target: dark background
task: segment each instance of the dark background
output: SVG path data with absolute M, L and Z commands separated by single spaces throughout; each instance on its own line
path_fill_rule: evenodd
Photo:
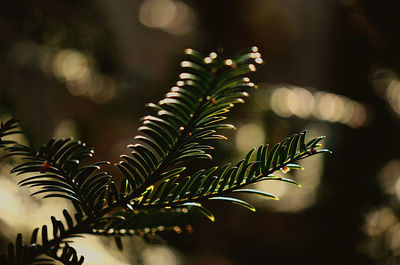
M 224 48 L 226 55 L 253 45 L 258 46 L 265 62 L 251 78 L 261 86 L 249 102 L 233 111 L 230 120 L 238 126 L 253 121 L 261 122 L 266 136 L 265 142 L 274 143 L 305 128 L 322 126 L 328 137 L 324 144 L 333 151 L 333 155 L 325 155 L 322 178 L 315 191 L 316 199 L 312 205 L 298 209 L 287 210 L 276 207 L 260 207 L 255 215 L 234 206 L 222 204 L 209 204 L 218 219 L 214 224 L 201 219 L 194 226 L 195 234 L 171 236 L 169 243 L 181 252 L 187 264 L 232 264 L 237 265 L 270 264 L 282 265 L 297 264 L 397 264 L 398 246 L 395 239 L 400 237 L 397 218 L 387 226 L 387 216 L 377 214 L 373 222 L 367 217 L 383 208 L 389 209 L 395 217 L 399 209 L 397 195 L 381 188 L 381 169 L 390 161 L 399 158 L 399 133 L 400 101 L 386 96 L 385 89 L 391 84 L 396 84 L 400 65 L 400 0 L 360 0 L 307 0 L 191 1 L 173 2 L 185 7 L 168 22 L 167 9 L 152 13 L 155 18 L 162 17 L 157 27 L 151 27 L 140 17 L 146 5 L 152 8 L 173 1 L 115 1 L 111 0 L 91 1 L 65 1 L 14 0 L 0 2 L 0 115 L 12 115 L 20 119 L 28 140 L 34 146 L 40 146 L 57 133 L 70 132 L 96 149 L 96 159 L 116 162 L 125 145 L 132 142 L 141 116 L 145 115 L 145 103 L 161 99 L 177 79 L 183 49 L 191 47 L 206 54 L 220 47 Z M 258 106 L 255 99 L 282 85 L 308 88 L 312 91 L 322 91 L 345 96 L 362 104 L 367 111 L 367 118 L 361 126 L 350 126 L 336 122 L 328 122 L 317 118 L 281 117 L 269 108 Z M 217 162 L 237 158 L 238 152 L 233 144 L 220 144 L 215 156 Z M 72 63 L 83 59 L 86 76 L 63 69 L 63 62 L 57 64 L 57 58 L 61 61 L 68 56 Z M 395 184 L 400 172 L 396 167 L 390 173 Z

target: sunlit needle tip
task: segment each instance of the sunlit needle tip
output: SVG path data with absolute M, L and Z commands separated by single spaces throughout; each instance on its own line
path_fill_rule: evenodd
M 193 50 L 189 48 L 187 49 L 185 49 L 184 53 L 187 54 L 192 54 L 193 52 Z
M 258 52 L 259 50 L 257 46 L 254 46 L 251 48 L 252 52 Z

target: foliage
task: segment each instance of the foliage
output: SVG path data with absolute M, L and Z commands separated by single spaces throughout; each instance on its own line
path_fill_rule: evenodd
M 52 264 L 56 260 L 66 264 L 82 264 L 84 260 L 69 244 L 73 238 L 85 234 L 97 234 L 115 237 L 118 245 L 122 248 L 120 237 L 135 234 L 143 237 L 186 224 L 194 211 L 213 221 L 215 216 L 203 206 L 204 201 L 211 200 L 227 201 L 255 211 L 254 207 L 246 201 L 231 196 L 236 193 L 248 193 L 272 199 L 278 199 L 274 195 L 246 187 L 250 184 L 270 180 L 281 181 L 299 185 L 292 180 L 274 176 L 275 171 L 301 168 L 296 162 L 301 159 L 329 151 L 325 149 L 317 150 L 323 137 L 316 138 L 306 143 L 306 131 L 285 139 L 271 148 L 267 144 L 251 150 L 244 158 L 234 165 L 229 164 L 199 170 L 188 175 L 187 162 L 197 159 L 212 159 L 210 140 L 226 138 L 218 132 L 222 129 L 232 129 L 233 125 L 224 123 L 226 113 L 237 103 L 243 103 L 248 94 L 247 90 L 256 86 L 245 75 L 256 70 L 254 64 L 263 62 L 255 46 L 228 59 L 214 52 L 205 58 L 199 53 L 191 49 L 185 51 L 187 59 L 180 64 L 184 70 L 177 83 L 158 104 L 147 104 L 155 113 L 144 117 L 135 143 L 127 146 L 131 149 L 131 155 L 121 155 L 121 162 L 115 165 L 121 173 L 122 181 L 117 185 L 114 178 L 101 168 L 109 162 L 87 163 L 87 159 L 93 156 L 93 150 L 81 142 L 71 139 L 52 139 L 37 151 L 28 146 L 6 139 L 9 135 L 19 133 L 17 120 L 11 119 L 0 125 L 1 146 L 7 151 L 6 156 L 19 156 L 22 162 L 10 171 L 23 177 L 18 185 L 37 188 L 33 195 L 41 195 L 45 198 L 56 197 L 70 200 L 74 206 L 74 218 L 68 210 L 63 209 L 64 221 L 51 217 L 52 229 L 45 225 L 34 230 L 29 243 L 23 241 L 19 233 L 14 244 L 10 242 L 7 255 L 0 255 L 1 264 Z M 42 240 L 36 240 L 39 233 Z

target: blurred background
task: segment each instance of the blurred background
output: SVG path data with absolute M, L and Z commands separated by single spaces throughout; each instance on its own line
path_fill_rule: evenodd
M 271 201 L 248 198 L 259 210 L 254 214 L 233 205 L 210 203 L 206 206 L 215 212 L 215 224 L 202 219 L 193 225 L 194 234 L 176 234 L 167 238 L 167 244 L 148 245 L 136 238 L 127 240 L 124 253 L 118 252 L 112 241 L 96 238 L 80 239 L 76 246 L 79 253 L 85 256 L 88 264 L 200 265 L 307 264 L 376 264 L 381 265 L 400 264 L 400 117 L 400 0 L 250 0 L 244 1 L 122 0 L 76 1 L 10 0 L 0 2 L 0 116 L 3 120 L 10 116 L 18 118 L 26 135 L 22 140 L 38 147 L 53 137 L 76 137 L 96 149 L 96 160 L 119 161 L 119 154 L 127 152 L 125 146 L 133 141 L 140 117 L 146 114 L 145 103 L 159 101 L 176 81 L 184 48 L 190 47 L 207 54 L 222 46 L 226 54 L 254 45 L 258 46 L 265 62 L 251 78 L 259 85 L 246 104 L 233 110 L 229 119 L 238 129 L 234 132 L 226 132 L 231 140 L 216 143 L 215 161 L 200 166 L 222 164 L 227 161 L 236 161 L 251 148 L 264 143 L 275 143 L 292 134 L 307 129 L 309 137 L 327 135 L 324 145 L 334 151 L 333 155 L 316 156 L 304 161 L 305 171 L 286 174 L 302 183 L 302 188 L 276 183 L 260 184 L 259 188 L 279 196 L 281 201 Z M 10 165 L 2 160 L 0 168 L 0 242 L 1 248 L 20 231 L 29 234 L 32 228 L 49 222 L 49 215 L 61 216 L 61 207 L 70 207 L 61 200 L 30 198 L 28 189 L 16 187 L 17 177 L 9 175 Z

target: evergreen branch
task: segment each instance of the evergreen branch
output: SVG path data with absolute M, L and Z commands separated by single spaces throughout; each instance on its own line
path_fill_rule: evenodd
M 39 153 L 29 147 L 19 144 L 15 144 L 6 148 L 8 152 L 7 156 L 20 156 L 23 160 L 27 161 L 13 168 L 10 172 L 19 175 L 30 174 L 28 178 L 23 179 L 19 182 L 19 186 L 40 187 L 42 188 L 31 195 L 45 194 L 43 198 L 58 197 L 67 199 L 73 202 L 78 211 L 83 210 L 87 216 L 92 217 L 95 212 L 95 208 L 102 208 L 104 202 L 102 198 L 104 197 L 111 177 L 106 172 L 98 172 L 100 166 L 109 162 L 99 162 L 92 165 L 84 166 L 80 166 L 83 160 L 92 156 L 94 152 L 91 148 L 87 148 L 84 143 L 70 139 L 62 139 L 58 140 L 52 139 L 48 144 L 40 148 Z
M 149 187 L 140 197 L 132 201 L 129 206 L 131 210 L 119 212 L 110 218 L 104 220 L 97 225 L 98 233 L 119 236 L 133 234 L 127 230 L 138 231 L 138 229 L 148 229 L 148 231 L 157 231 L 160 227 L 164 230 L 181 224 L 180 221 L 187 220 L 189 214 L 196 211 L 214 221 L 214 215 L 201 204 L 208 200 L 223 200 L 243 206 L 253 211 L 256 209 L 247 202 L 230 196 L 236 193 L 247 193 L 277 200 L 277 196 L 254 189 L 248 189 L 247 186 L 261 181 L 273 180 L 290 183 L 299 186 L 297 182 L 287 178 L 277 177 L 271 174 L 279 170 L 286 172 L 292 169 L 304 169 L 295 162 L 302 159 L 318 154 L 330 152 L 326 149 L 317 149 L 320 145 L 320 141 L 325 137 L 318 137 L 306 143 L 305 139 L 306 131 L 292 136 L 275 145 L 269 152 L 268 145 L 260 146 L 257 150 L 253 149 L 246 156 L 233 167 L 228 164 L 222 167 L 214 167 L 207 170 L 202 169 L 190 176 L 183 178 L 175 176 L 162 180 L 157 185 Z M 152 214 L 158 218 L 151 218 Z M 255 155 L 254 161 L 250 158 Z
M 139 128 L 139 132 L 143 134 L 134 138 L 145 144 L 128 145 L 133 149 L 132 156 L 122 156 L 123 160 L 117 167 L 121 170 L 130 186 L 132 193 L 118 201 L 118 205 L 123 205 L 138 196 L 150 186 L 160 180 L 171 176 L 176 170 L 183 171 L 186 167 L 174 168 L 167 171 L 171 166 L 175 166 L 185 160 L 192 158 L 201 158 L 212 159 L 211 155 L 206 151 L 214 148 L 212 146 L 199 144 L 204 140 L 215 139 L 225 139 L 225 137 L 215 133 L 218 129 L 234 128 L 233 125 L 219 123 L 227 118 L 221 115 L 227 112 L 237 103 L 244 103 L 243 98 L 248 96 L 244 89 L 255 86 L 247 77 L 242 76 L 255 70 L 255 65 L 247 63 L 249 60 L 258 62 L 262 59 L 254 46 L 250 51 L 246 50 L 232 59 L 224 59 L 212 52 L 209 57 L 204 58 L 197 52 L 191 49 L 186 49 L 186 54 L 191 56 L 191 61 L 183 61 L 180 65 L 188 71 L 181 74 L 178 82 L 158 105 L 152 103 L 148 105 L 158 111 L 157 115 L 144 117 L 143 125 Z
M 61 221 L 52 216 L 51 218 L 52 224 L 51 235 L 49 233 L 47 225 L 43 225 L 41 229 L 37 228 L 32 232 L 31 239 L 29 244 L 24 243 L 20 232 L 17 236 L 15 244 L 9 242 L 8 249 L 8 255 L 0 254 L 0 264 L 6 264 L 22 265 L 31 264 L 54 264 L 53 261 L 57 260 L 66 265 L 79 265 L 83 264 L 84 258 L 82 255 L 80 258 L 74 248 L 69 245 L 69 239 L 80 236 L 80 234 L 89 232 L 87 221 L 82 221 L 82 217 L 79 213 L 75 215 L 75 226 L 71 215 L 64 209 L 63 214 L 67 223 L 67 229 Z M 37 238 L 39 233 L 41 234 L 41 242 L 39 243 Z M 47 258 L 41 258 L 39 257 L 46 254 Z M 48 239 L 52 234 L 53 238 Z
M 69 239 L 82 234 L 89 234 L 114 236 L 118 246 L 122 248 L 121 236 L 134 234 L 143 236 L 168 230 L 176 230 L 190 222 L 189 218 L 195 211 L 214 221 L 214 215 L 201 204 L 208 200 L 222 200 L 237 204 L 254 211 L 254 207 L 247 202 L 230 196 L 236 193 L 248 193 L 277 200 L 276 196 L 254 189 L 247 188 L 248 185 L 267 180 L 275 180 L 300 185 L 292 180 L 271 175 L 276 171 L 303 168 L 295 162 L 313 155 L 331 151 L 324 149 L 317 150 L 323 137 L 315 138 L 306 144 L 304 132 L 285 139 L 270 149 L 267 145 L 252 150 L 234 166 L 228 165 L 199 170 L 191 176 L 182 177 L 185 166 L 180 166 L 181 162 L 191 159 L 211 159 L 209 152 L 213 147 L 203 142 L 212 139 L 224 139 L 225 137 L 216 133 L 221 129 L 232 129 L 233 125 L 221 123 L 226 119 L 225 115 L 236 103 L 243 103 L 248 94 L 245 90 L 255 85 L 244 75 L 256 70 L 252 63 L 261 63 L 262 59 L 255 46 L 249 50 L 242 51 L 230 59 L 225 59 L 217 53 L 212 53 L 205 58 L 194 50 L 187 49 L 186 54 L 191 58 L 180 65 L 187 71 L 181 74 L 176 86 L 157 104 L 148 104 L 158 113 L 144 117 L 142 124 L 139 128 L 140 135 L 136 136 L 137 144 L 127 146 L 133 150 L 130 156 L 121 156 L 123 161 L 116 165 L 124 176 L 119 189 L 107 173 L 99 171 L 100 166 L 108 162 L 100 162 L 82 167 L 82 160 L 93 156 L 93 150 L 80 142 L 69 139 L 52 140 L 37 152 L 27 146 L 2 138 L 19 132 L 17 123 L 13 119 L 0 124 L 0 145 L 10 152 L 5 156 L 21 156 L 24 162 L 14 167 L 11 172 L 19 175 L 32 174 L 19 182 L 19 186 L 40 187 L 33 195 L 44 193 L 46 197 L 59 197 L 72 201 L 77 211 L 75 225 L 68 211 L 63 212 L 68 227 L 52 216 L 53 239 L 49 240 L 47 225 L 41 227 L 42 241 L 39 245 L 36 239 L 39 229 L 34 230 L 30 245 L 22 244 L 22 234 L 18 234 L 15 244 L 10 243 L 8 256 L 0 255 L 0 261 L 9 264 L 52 264 L 53 259 L 66 264 L 82 264 L 83 260 L 69 244 Z M 39 258 L 43 254 L 50 258 Z
M 148 209 L 153 209 L 169 207 L 184 207 L 188 202 L 191 207 L 193 203 L 199 203 L 211 199 L 216 199 L 229 200 L 226 196 L 238 192 L 242 192 L 251 193 L 274 199 L 278 199 L 273 195 L 264 193 L 256 190 L 242 189 L 248 185 L 267 180 L 274 180 L 288 182 L 300 186 L 298 183 L 286 178 L 276 177 L 272 175 L 275 171 L 281 170 L 285 172 L 291 169 L 302 169 L 302 167 L 296 164 L 296 161 L 318 154 L 331 151 L 324 149 L 318 150 L 316 149 L 323 137 L 319 137 L 312 140 L 307 144 L 305 142 L 305 136 L 306 132 L 304 132 L 285 139 L 276 145 L 268 152 L 268 145 L 258 147 L 256 154 L 256 159 L 251 162 L 251 158 L 255 152 L 255 149 L 251 150 L 244 159 L 239 162 L 233 168 L 228 164 L 222 167 L 214 167 L 207 170 L 201 169 L 191 176 L 182 179 L 177 175 L 164 180 L 156 187 L 153 186 L 141 194 L 141 196 L 130 203 L 133 210 Z M 241 203 L 234 199 L 233 203 Z M 242 205 L 250 206 L 243 202 Z
M 23 133 L 19 130 L 18 120 L 14 119 L 10 119 L 5 122 L 1 122 L 0 125 L 0 147 L 5 147 L 16 143 L 14 140 L 4 139 L 11 135 Z
M 135 235 L 142 236 L 148 233 L 156 234 L 154 233 L 170 230 L 174 230 L 175 227 L 183 227 L 189 224 L 191 220 L 191 216 L 186 206 L 179 208 L 148 209 L 129 211 L 120 211 L 118 214 L 111 217 L 106 217 L 99 219 L 97 223 L 93 225 L 92 234 L 115 236 L 124 236 Z

